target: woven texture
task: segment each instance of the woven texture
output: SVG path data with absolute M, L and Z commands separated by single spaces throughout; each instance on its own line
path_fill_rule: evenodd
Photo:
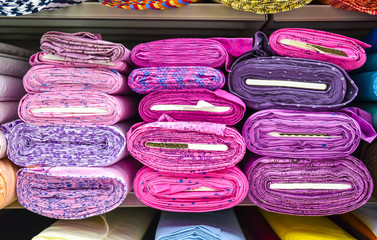
M 377 2 L 374 0 L 320 0 L 324 3 L 340 9 L 352 11 L 364 12 L 369 14 L 376 15 L 377 13 Z
M 130 10 L 152 10 L 150 9 L 159 10 L 171 8 L 176 8 L 181 7 L 195 2 L 198 0 L 125 0 L 127 1 L 121 0 L 100 0 L 98 1 L 105 5 L 111 7 L 115 7 Z

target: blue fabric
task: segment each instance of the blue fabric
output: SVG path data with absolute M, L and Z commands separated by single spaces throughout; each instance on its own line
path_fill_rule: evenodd
M 376 28 L 370 32 L 362 41 L 363 41 L 371 45 L 373 46 L 371 48 L 367 48 L 366 51 L 368 53 L 376 53 L 377 51 L 377 28 Z
M 220 211 L 202 213 L 166 212 L 162 212 L 156 233 L 155 240 L 245 240 L 245 238 L 240 227 L 237 219 L 232 208 Z
M 373 71 L 371 72 L 366 72 L 352 75 L 352 78 L 358 87 L 359 89 L 359 93 L 357 97 L 358 100 L 365 101 L 370 101 L 377 102 L 377 71 Z
M 372 71 L 377 71 L 377 52 L 375 53 L 373 53 L 367 54 L 367 59 L 364 65 L 360 68 L 354 71 L 353 73 L 358 73 Z

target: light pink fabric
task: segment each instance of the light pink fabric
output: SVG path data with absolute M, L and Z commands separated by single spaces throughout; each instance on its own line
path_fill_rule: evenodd
M 0 75 L 0 100 L 1 102 L 6 101 L 17 101 L 21 99 L 26 93 L 22 83 L 22 79 L 15 77 L 8 76 L 4 75 Z
M 18 114 L 17 110 L 18 106 L 18 102 L 0 102 L 0 124 L 6 123 L 14 120 L 18 119 Z

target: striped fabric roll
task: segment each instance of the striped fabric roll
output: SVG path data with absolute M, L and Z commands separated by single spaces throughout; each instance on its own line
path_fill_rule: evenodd
M 322 0 L 320 1 L 324 3 L 340 9 L 352 11 L 364 12 L 372 15 L 376 15 L 377 13 L 377 2 L 374 0 Z
M 185 6 L 195 2 L 199 0 L 100 0 L 98 1 L 105 5 L 111 7 L 115 7 L 130 10 L 151 10 L 149 9 L 161 10 L 171 8 L 176 8 Z

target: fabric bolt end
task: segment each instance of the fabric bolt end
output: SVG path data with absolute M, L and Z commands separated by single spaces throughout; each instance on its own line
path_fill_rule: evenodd
M 18 113 L 17 111 L 19 103 L 17 102 L 0 102 L 0 124 L 6 123 L 14 120 L 18 119 Z
M 354 11 L 367 13 L 372 15 L 376 15 L 377 13 L 377 5 L 376 1 L 372 0 L 321 0 L 321 2 L 343 10 Z
M 18 101 L 19 100 L 26 94 L 22 83 L 22 79 L 15 77 L 3 75 L 0 74 L 0 102 Z
M 120 8 L 130 10 L 150 10 L 152 9 L 157 10 L 161 10 L 165 9 L 182 7 L 188 5 L 192 3 L 197 2 L 197 0 L 162 0 L 164 1 L 158 0 L 160 1 L 156 0 L 151 1 L 145 0 L 139 1 L 141 0 L 125 0 L 121 1 L 113 0 L 99 0 L 99 3 L 100 2 L 106 6 Z
M 372 45 L 371 46 L 370 48 L 366 49 L 366 51 L 368 54 L 373 53 L 377 53 L 377 28 L 375 28 L 367 34 L 362 40 L 368 44 Z
M 377 214 L 377 210 L 376 206 L 370 205 L 366 205 L 362 207 L 355 210 L 350 213 L 353 216 L 358 220 L 359 220 L 359 224 L 362 224 L 364 229 L 362 232 L 371 239 L 377 239 L 377 224 L 376 220 Z M 367 229 L 364 228 L 366 227 Z
M 0 159 L 0 209 L 5 207 L 17 200 L 16 191 L 16 174 L 19 168 L 8 159 L 6 158 L 2 158 L 4 159 Z
M 361 151 L 360 158 L 361 160 L 365 165 L 369 171 L 373 179 L 375 185 L 377 186 L 377 141 L 373 141 L 372 143 L 368 143 L 364 142 L 361 145 Z M 377 189 L 373 189 L 373 196 L 377 198 Z
M 377 100 L 377 71 L 368 71 L 370 72 L 359 73 L 352 76 L 355 82 L 359 88 L 361 93 L 357 97 L 358 100 L 365 101 L 369 101 L 376 102 Z

